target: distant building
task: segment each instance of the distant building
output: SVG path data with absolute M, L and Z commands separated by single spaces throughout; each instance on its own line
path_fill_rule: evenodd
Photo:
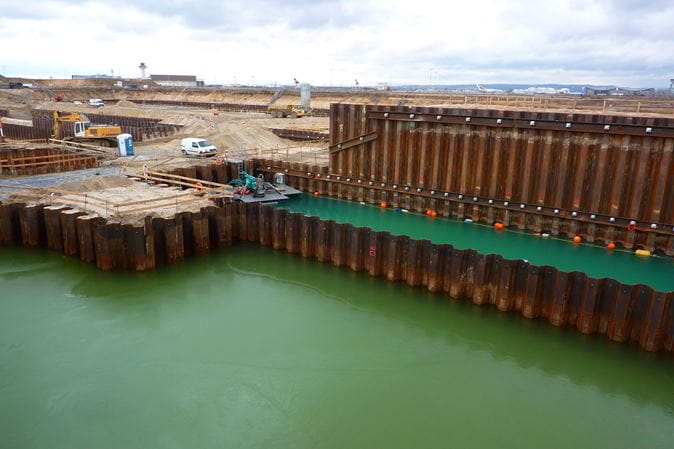
M 644 88 L 640 89 L 636 88 L 627 88 L 613 87 L 603 88 L 585 87 L 583 94 L 587 96 L 655 96 L 656 92 L 655 88 Z
M 93 75 L 72 75 L 71 78 L 73 80 L 95 79 L 121 79 L 121 77 L 117 76 L 117 77 L 109 75 L 103 74 L 95 74 Z
M 203 87 L 205 83 L 201 80 L 197 80 L 196 76 L 188 75 L 157 75 L 151 74 L 150 79 L 160 86 L 185 87 Z
M 524 95 L 539 94 L 551 95 L 560 94 L 570 94 L 571 92 L 569 88 L 563 88 L 539 87 L 534 86 L 523 89 L 513 89 L 511 93 Z

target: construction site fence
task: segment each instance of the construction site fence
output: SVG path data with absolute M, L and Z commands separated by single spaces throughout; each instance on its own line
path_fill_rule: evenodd
M 236 148 L 232 149 L 227 152 L 228 157 L 238 159 L 269 159 L 286 161 L 290 162 L 311 163 L 327 166 L 329 155 L 328 149 L 324 147 L 274 147 L 270 148 Z
M 590 97 L 547 95 L 500 95 L 476 94 L 474 95 L 456 95 L 438 96 L 439 103 L 446 104 L 514 108 L 548 110 L 561 110 L 575 112 L 626 113 L 647 114 L 657 114 L 674 115 L 674 101 L 670 98 L 659 99 L 646 97 L 635 99 L 628 99 L 612 97 Z
M 508 260 L 493 254 L 485 255 L 469 249 L 461 250 L 445 244 L 434 244 L 427 240 L 419 240 L 303 215 L 267 205 L 224 202 L 219 206 L 204 207 L 197 212 L 181 212 L 170 218 L 146 217 L 143 223 L 136 225 L 113 222 L 68 208 L 17 203 L 0 205 L 0 245 L 19 245 L 52 249 L 94 264 L 102 270 L 146 271 L 231 245 L 236 240 L 252 242 L 326 263 L 428 290 L 455 300 L 465 300 L 477 305 L 491 305 L 503 312 L 514 312 L 531 319 L 544 319 L 556 326 L 574 327 L 582 334 L 603 334 L 615 342 L 634 342 L 647 351 L 674 351 L 674 292 L 658 292 L 645 285 L 626 285 L 612 279 L 594 279 L 581 272 L 564 273 L 551 266 L 535 266 L 523 260 Z

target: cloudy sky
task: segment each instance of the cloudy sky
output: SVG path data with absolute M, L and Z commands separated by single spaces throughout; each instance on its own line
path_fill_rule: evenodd
M 72 74 L 111 73 L 124 76 L 140 76 L 138 65 L 142 60 L 149 68 L 148 73 L 193 74 L 209 83 L 237 83 L 248 84 L 291 83 L 294 78 L 314 84 L 353 85 L 356 78 L 364 85 L 380 82 L 429 84 L 450 83 L 543 83 L 614 84 L 630 86 L 669 86 L 669 78 L 674 77 L 674 0 L 386 0 L 290 0 L 282 1 L 260 0 L 118 0 L 100 1 L 0 0 L 0 73 L 17 76 L 68 77 Z

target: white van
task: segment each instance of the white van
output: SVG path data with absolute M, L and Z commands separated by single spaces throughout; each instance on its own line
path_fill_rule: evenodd
M 181 150 L 183 154 L 195 155 L 202 156 L 212 156 L 217 152 L 217 148 L 206 140 L 201 138 L 185 138 L 181 140 Z
M 101 107 L 105 105 L 101 99 L 95 99 L 93 98 L 89 100 L 89 104 L 90 106 Z

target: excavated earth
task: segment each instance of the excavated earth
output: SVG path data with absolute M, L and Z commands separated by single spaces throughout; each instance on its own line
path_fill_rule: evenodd
M 175 187 L 161 187 L 134 180 L 124 176 L 108 175 L 91 177 L 83 181 L 67 182 L 44 189 L 31 190 L 29 194 L 19 193 L 10 196 L 11 201 L 54 206 L 65 206 L 125 224 L 142 224 L 146 216 L 170 218 L 178 212 L 195 211 L 214 204 L 208 197 L 190 189 L 185 190 Z M 130 205 L 128 203 L 159 198 L 160 201 L 152 202 L 138 205 Z M 85 206 L 83 202 L 85 193 L 88 200 Z M 142 209 L 137 211 L 125 212 L 133 209 Z M 188 194 L 193 193 L 193 197 Z

